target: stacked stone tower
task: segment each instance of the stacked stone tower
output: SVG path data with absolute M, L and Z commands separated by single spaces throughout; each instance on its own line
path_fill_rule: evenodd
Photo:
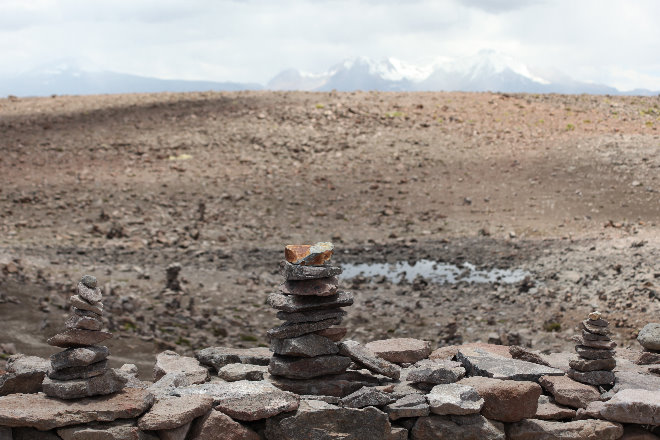
M 609 337 L 608 321 L 602 319 L 600 311 L 591 312 L 587 320 L 582 321 L 582 335 L 573 337 L 578 344 L 574 347 L 579 356 L 569 361 L 570 368 L 567 375 L 577 381 L 593 385 L 608 385 L 614 383 L 615 376 L 612 371 L 616 365 L 614 357 L 614 349 L 617 345 Z
M 112 337 L 111 333 L 102 331 L 103 325 L 102 318 L 103 310 L 102 295 L 94 276 L 84 275 L 77 286 L 77 294 L 70 297 L 72 313 L 65 323 L 66 330 L 50 338 L 47 344 L 67 349 L 51 356 L 51 367 L 43 383 L 43 390 L 47 395 L 64 399 L 69 399 L 100 395 L 111 394 L 121 389 L 126 382 L 107 366 L 108 348 L 98 344 Z
M 351 293 L 338 291 L 338 277 L 342 268 L 326 264 L 332 256 L 333 248 L 332 243 L 318 243 L 314 245 L 289 245 L 285 247 L 285 260 L 281 265 L 281 272 L 285 279 L 278 292 L 269 294 L 268 301 L 271 306 L 278 310 L 277 317 L 285 322 L 281 325 L 268 331 L 271 342 L 271 349 L 274 353 L 269 365 L 269 371 L 272 375 L 297 380 L 303 380 L 315 377 L 343 374 L 351 363 L 350 358 L 339 355 L 337 343 L 346 334 L 346 328 L 332 327 L 340 324 L 346 313 L 342 308 L 353 304 L 353 297 Z

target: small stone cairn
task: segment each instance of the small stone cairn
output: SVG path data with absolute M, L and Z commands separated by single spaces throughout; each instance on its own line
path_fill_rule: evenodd
M 70 297 L 72 313 L 65 323 L 66 330 L 48 339 L 48 344 L 67 349 L 50 356 L 51 366 L 43 383 L 44 393 L 52 397 L 71 399 L 109 394 L 119 391 L 124 387 L 125 380 L 107 367 L 108 348 L 97 344 L 112 337 L 111 333 L 102 331 L 103 325 L 102 319 L 103 307 L 101 290 L 97 286 L 97 278 L 85 274 L 77 286 L 77 294 Z
M 347 313 L 341 309 L 353 304 L 353 297 L 351 293 L 338 291 L 338 276 L 342 271 L 340 267 L 325 264 L 331 259 L 333 251 L 333 243 L 324 242 L 311 245 L 289 245 L 285 247 L 285 260 L 281 264 L 281 272 L 285 280 L 279 287 L 279 292 L 271 293 L 268 298 L 268 303 L 277 310 L 277 317 L 286 322 L 268 331 L 271 342 L 270 348 L 274 352 L 269 365 L 269 374 L 295 380 L 304 380 L 316 377 L 343 374 L 352 362 L 349 357 L 338 355 L 339 350 L 337 344 L 346 333 L 346 328 L 332 327 L 340 324 Z
M 615 367 L 614 350 L 617 344 L 610 339 L 609 322 L 603 319 L 600 312 L 594 311 L 581 323 L 582 329 L 582 335 L 573 338 L 577 343 L 575 347 L 578 357 L 570 360 L 568 376 L 579 382 L 599 386 L 613 384 L 616 377 L 612 371 Z

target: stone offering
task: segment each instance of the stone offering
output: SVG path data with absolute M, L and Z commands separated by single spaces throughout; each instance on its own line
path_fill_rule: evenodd
M 614 348 L 616 344 L 609 337 L 608 321 L 604 320 L 600 312 L 591 312 L 587 320 L 582 321 L 582 335 L 573 338 L 578 344 L 574 347 L 579 357 L 569 360 L 570 369 L 567 373 L 568 377 L 578 382 L 591 385 L 606 385 L 614 383 L 615 377 L 611 370 L 615 369 Z

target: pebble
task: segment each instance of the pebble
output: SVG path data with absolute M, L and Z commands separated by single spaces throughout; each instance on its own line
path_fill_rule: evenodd
M 599 311 L 590 312 L 588 316 L 590 320 L 595 321 L 600 319 L 601 318 L 601 314 Z

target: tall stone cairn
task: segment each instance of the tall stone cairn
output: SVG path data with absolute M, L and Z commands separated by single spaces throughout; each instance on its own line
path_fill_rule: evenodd
M 107 367 L 108 347 L 97 344 L 113 337 L 111 333 L 102 331 L 103 325 L 102 319 L 103 307 L 101 290 L 97 286 L 97 278 L 86 274 L 77 285 L 77 295 L 70 296 L 71 314 L 65 323 L 66 330 L 51 337 L 47 342 L 53 346 L 66 349 L 50 356 L 51 366 L 43 383 L 44 393 L 52 397 L 70 399 L 110 394 L 121 390 L 125 384 L 125 380 Z
M 295 380 L 304 380 L 316 377 L 343 374 L 352 362 L 349 357 L 339 355 L 337 343 L 346 333 L 346 328 L 338 327 L 346 313 L 342 308 L 353 305 L 353 297 L 351 293 L 338 291 L 338 276 L 342 271 L 340 267 L 327 264 L 333 253 L 333 243 L 322 242 L 311 245 L 289 245 L 285 247 L 285 260 L 281 264 L 281 272 L 284 278 L 278 292 L 269 294 L 268 303 L 278 311 L 276 316 L 285 322 L 267 332 L 271 342 L 270 348 L 274 352 L 269 365 L 269 374 Z
M 573 338 L 578 344 L 574 347 L 579 356 L 569 361 L 569 367 L 568 376 L 579 382 L 594 385 L 608 385 L 614 383 L 615 376 L 612 371 L 615 367 L 614 350 L 616 343 L 611 340 L 609 336 L 608 321 L 602 319 L 600 312 L 594 311 L 581 323 L 582 334 Z

